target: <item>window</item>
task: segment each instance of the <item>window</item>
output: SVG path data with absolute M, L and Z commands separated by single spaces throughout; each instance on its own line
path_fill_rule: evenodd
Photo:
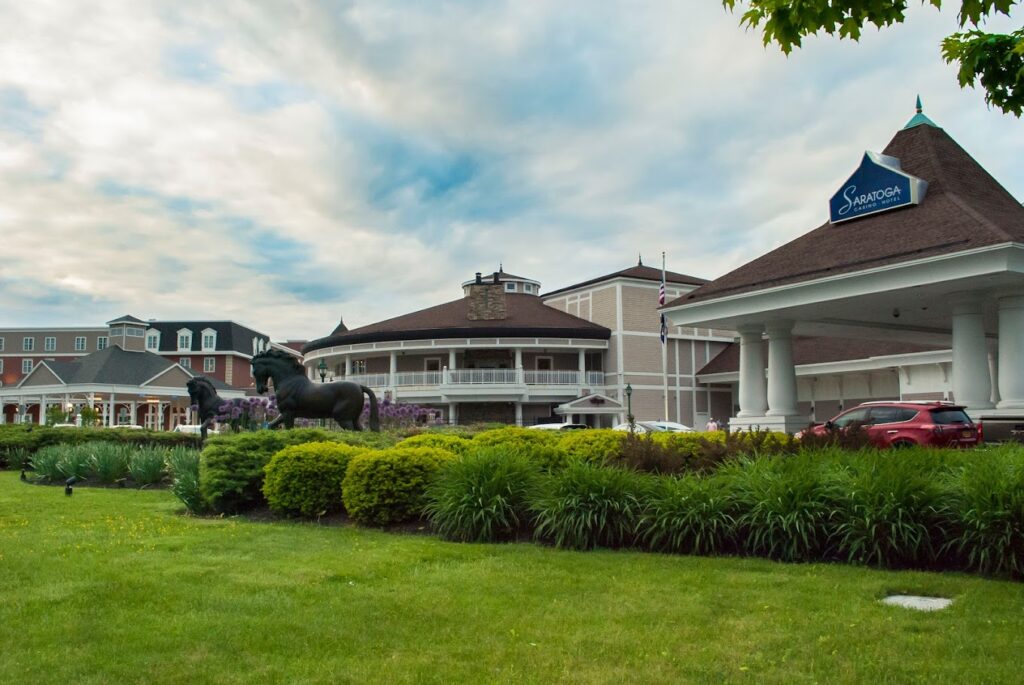
M 76 336 L 74 342 L 74 350 L 77 352 L 82 352 L 86 350 L 86 336 Z
M 0 352 L 4 351 L 5 347 L 5 341 L 3 337 L 0 337 Z
M 191 369 L 191 359 L 186 357 L 179 358 L 179 364 L 183 367 L 187 369 Z
M 0 360 L 0 374 L 4 373 L 3 372 L 4 365 L 4 361 L 1 357 Z
M 181 329 L 177 331 L 178 341 L 178 350 L 191 350 L 192 346 L 192 331 L 188 329 Z
M 105 349 L 108 345 L 109 339 L 107 336 L 99 336 L 97 339 L 97 350 L 101 350 Z
M 441 371 L 441 358 L 426 358 L 424 361 L 424 371 L 430 372 L 433 371 Z
M 22 362 L 22 373 L 27 374 L 31 372 L 33 367 L 33 361 L 30 359 L 23 359 Z
M 34 338 L 30 337 L 24 337 L 23 340 L 23 351 L 29 352 L 34 351 Z
M 159 350 L 159 335 L 151 333 L 146 337 L 146 350 L 157 351 Z
M 531 284 L 524 284 L 523 289 L 524 287 L 524 292 L 529 294 L 533 292 L 533 285 Z
M 366 374 L 366 359 L 361 359 L 359 360 L 352 360 L 352 374 Z
M 508 292 L 515 292 L 516 290 L 516 284 L 513 282 L 506 282 L 505 285 L 505 291 Z
M 971 424 L 971 420 L 962 409 L 938 409 L 936 410 L 931 410 L 931 417 L 934 422 L 941 425 L 948 424 Z
M 204 362 L 203 369 L 205 373 L 215 372 L 216 368 L 216 357 L 205 357 Z
M 541 371 L 548 371 L 552 370 L 553 366 L 553 361 L 552 357 L 536 357 L 536 370 Z
M 868 409 L 866 408 L 851 410 L 851 411 L 838 417 L 834 422 L 835 426 L 841 428 L 853 425 L 863 425 L 867 423 Z
M 44 339 L 44 352 L 52 352 L 56 351 L 56 338 L 51 336 L 45 336 Z
M 207 328 L 202 331 L 202 351 L 212 351 L 216 350 L 217 340 L 217 335 L 215 330 Z
M 917 415 L 917 410 L 895 407 L 875 407 L 870 410 L 870 425 L 893 423 L 908 421 Z

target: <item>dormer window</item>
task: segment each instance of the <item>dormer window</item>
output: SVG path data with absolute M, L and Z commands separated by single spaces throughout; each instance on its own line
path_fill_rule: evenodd
M 190 351 L 192 347 L 192 331 L 188 329 L 180 329 L 177 331 L 178 347 L 178 351 Z
M 506 282 L 505 285 L 505 291 L 508 292 L 515 292 L 516 290 L 516 284 L 513 282 Z
M 156 330 L 151 330 L 147 332 L 146 341 L 146 348 L 148 351 L 157 352 L 160 346 L 160 332 Z
M 215 351 L 217 343 L 217 334 L 215 330 L 207 328 L 202 331 L 202 351 Z

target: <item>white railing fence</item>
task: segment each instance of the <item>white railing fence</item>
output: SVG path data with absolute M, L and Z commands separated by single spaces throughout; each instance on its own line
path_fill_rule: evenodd
M 595 386 L 604 384 L 604 372 L 599 371 L 557 370 L 485 369 L 447 369 L 440 371 L 359 374 L 348 376 L 340 376 L 328 380 L 346 380 L 373 388 L 428 386 L 472 384 L 509 385 L 513 384 L 542 385 L 584 385 Z

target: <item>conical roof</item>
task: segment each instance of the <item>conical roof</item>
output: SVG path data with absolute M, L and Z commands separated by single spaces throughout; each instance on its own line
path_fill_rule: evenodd
M 899 131 L 886 147 L 883 154 L 899 159 L 904 172 L 928 182 L 927 192 L 920 204 L 872 215 L 838 224 L 827 223 L 666 305 L 670 307 L 788 284 L 805 282 L 836 275 L 1011 242 L 1024 242 L 1024 207 L 942 129 L 932 125 L 918 125 Z

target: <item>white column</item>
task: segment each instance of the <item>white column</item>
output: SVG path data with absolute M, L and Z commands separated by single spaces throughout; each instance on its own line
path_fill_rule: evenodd
M 992 391 L 982 311 L 982 301 L 976 297 L 960 297 L 953 300 L 952 329 L 952 387 L 954 400 L 970 409 L 983 409 L 992 407 L 991 398 Z
M 769 353 L 767 385 L 768 416 L 792 416 L 797 414 L 797 388 L 792 349 L 792 333 L 793 323 L 789 321 L 774 321 L 766 325 L 769 344 Z
M 762 350 L 762 325 L 748 325 L 738 327 L 740 338 L 739 398 L 740 410 L 736 416 L 742 418 L 764 416 L 767 408 L 764 358 Z
M 449 349 L 449 358 L 448 369 L 453 371 L 456 367 L 456 349 Z
M 449 402 L 449 410 L 448 414 L 449 424 L 456 425 L 458 421 L 458 416 L 457 403 L 453 402 Z
M 47 400 L 46 396 L 41 396 L 39 407 L 38 425 L 45 425 L 46 423 Z
M 351 376 L 352 374 L 352 360 L 350 355 L 346 355 L 344 359 L 344 368 L 346 377 Z
M 518 401 L 514 402 L 515 410 L 515 419 L 516 425 L 520 426 L 523 425 L 523 417 L 522 402 Z
M 579 350 L 578 355 L 578 368 L 580 376 L 580 380 L 579 381 L 581 385 L 586 384 L 587 380 L 586 375 L 586 356 L 585 350 Z
M 388 384 L 392 389 L 393 398 L 395 394 L 394 392 L 397 370 L 397 352 L 391 352 L 389 358 L 389 373 Z
M 132 400 L 130 408 L 131 414 L 131 418 L 130 425 L 134 425 L 137 420 L 137 402 Z
M 522 350 L 521 348 L 514 348 L 514 368 L 518 369 L 523 367 Z
M 990 380 L 992 390 L 990 398 L 992 406 L 996 406 L 1001 399 L 998 386 L 998 342 L 995 340 L 987 340 L 987 352 Z
M 109 398 L 108 425 L 110 427 L 116 427 L 116 422 L 115 402 L 116 398 L 115 395 L 112 391 Z
M 1001 399 L 998 404 L 999 409 L 1024 409 L 1024 296 L 1001 297 L 998 302 L 998 329 L 999 335 L 998 346 L 998 388 Z

